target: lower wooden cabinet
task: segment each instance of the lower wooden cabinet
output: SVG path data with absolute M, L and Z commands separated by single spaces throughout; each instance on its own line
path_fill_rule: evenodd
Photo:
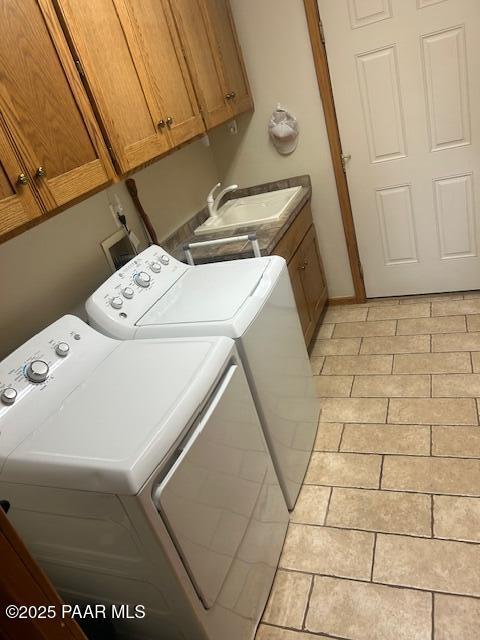
M 323 309 L 328 299 L 328 291 L 325 276 L 310 208 L 310 203 L 307 203 L 273 251 L 274 255 L 280 255 L 286 259 L 295 299 L 303 332 L 308 348 L 314 336 Z

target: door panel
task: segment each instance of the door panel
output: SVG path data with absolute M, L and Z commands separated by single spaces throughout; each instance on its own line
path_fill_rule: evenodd
M 391 9 L 390 0 L 348 0 L 348 5 L 351 27 L 355 29 L 387 19 L 391 17 Z
M 235 115 L 253 108 L 253 103 L 241 52 L 234 25 L 228 0 L 202 0 L 204 10 L 208 16 L 217 41 L 223 63 L 223 70 L 228 93 L 235 93 L 230 105 Z
M 0 0 L 0 66 L 2 70 L 0 82 L 0 109 L 32 177 L 41 166 L 45 175 L 33 178 L 48 210 L 66 201 L 56 196 L 55 180 L 60 179 L 69 183 L 69 199 L 79 196 L 107 182 L 109 178 L 105 166 L 95 145 L 74 94 L 70 86 L 38 3 L 33 0 L 16 3 Z M 96 165 L 96 172 L 83 175 L 84 168 L 92 164 Z M 76 180 L 77 174 L 82 178 L 80 185 Z
M 185 49 L 185 53 L 205 121 L 208 129 L 223 123 L 231 117 L 232 113 L 228 102 L 225 98 L 227 91 L 215 40 L 205 15 L 201 10 L 200 4 L 201 0 L 170 0 L 170 4 Z
M 157 125 L 162 116 L 153 98 L 148 91 L 148 87 L 143 86 L 129 49 L 124 30 L 118 16 L 113 0 L 85 0 L 80 3 L 70 0 L 57 0 L 75 51 L 81 61 L 91 95 L 120 170 L 126 172 L 166 152 L 170 147 L 168 136 L 159 131 Z
M 323 25 L 343 152 L 352 156 L 346 167 L 357 236 L 368 296 L 384 296 L 475 289 L 480 288 L 479 219 L 480 121 L 472 116 L 480 109 L 480 76 L 476 70 L 479 52 L 480 6 L 473 0 L 350 0 L 345 2 L 318 1 Z
M 469 96 L 466 60 L 466 49 L 465 26 L 457 27 L 422 37 L 422 58 L 426 87 L 430 139 L 432 151 L 464 145 L 471 144 Z
M 403 122 L 403 108 L 401 102 L 397 58 L 395 46 L 363 54 L 357 57 L 358 72 L 363 111 L 370 154 L 371 163 L 386 161 L 406 156 L 406 143 Z
M 144 64 L 153 93 L 163 119 L 168 122 L 168 117 L 172 118 L 172 124 L 167 125 L 173 146 L 180 144 L 205 130 L 174 22 L 168 2 L 164 0 L 144 0 L 141 4 L 136 0 L 124 0 L 133 26 L 137 42 L 129 44 L 132 52 L 139 64 Z M 118 5 L 123 0 L 116 0 Z
M 33 194 L 29 184 L 22 185 L 17 182 L 19 174 L 26 172 L 19 160 L 6 135 L 0 116 L 0 235 L 1 239 L 7 239 L 11 232 L 41 215 L 41 209 Z

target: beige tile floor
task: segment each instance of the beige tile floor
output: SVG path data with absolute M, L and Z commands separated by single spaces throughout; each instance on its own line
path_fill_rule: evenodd
M 329 307 L 310 358 L 322 404 L 319 429 L 307 476 L 291 521 L 272 592 L 255 640 L 317 640 L 324 637 L 351 640 L 480 640 L 480 291 L 471 293 L 371 301 L 363 305 Z

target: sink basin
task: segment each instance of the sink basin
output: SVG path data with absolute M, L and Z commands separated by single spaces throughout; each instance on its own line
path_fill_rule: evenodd
M 302 186 L 293 187 L 230 200 L 220 207 L 216 216 L 208 218 L 203 224 L 195 229 L 194 234 L 202 235 L 241 226 L 256 225 L 278 221 L 289 212 L 289 207 L 301 191 Z

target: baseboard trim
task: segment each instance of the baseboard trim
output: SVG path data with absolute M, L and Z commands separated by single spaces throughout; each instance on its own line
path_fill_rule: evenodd
M 341 305 L 346 305 L 355 304 L 357 303 L 357 299 L 354 295 L 349 297 L 343 297 L 329 298 L 328 301 L 328 305 L 332 306 Z

